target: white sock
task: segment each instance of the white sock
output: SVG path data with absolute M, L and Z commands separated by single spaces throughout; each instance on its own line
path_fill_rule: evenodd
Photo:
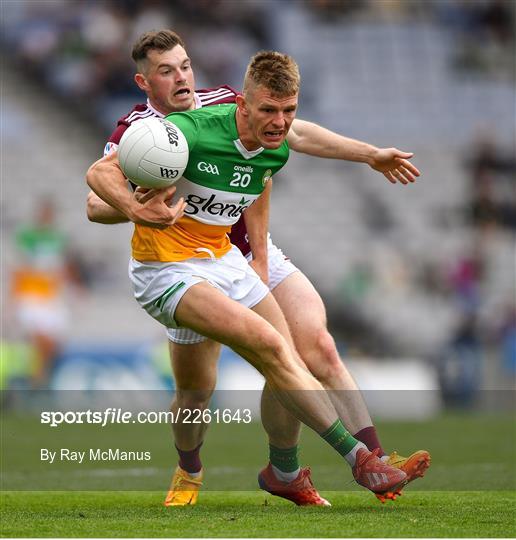
M 202 469 L 199 471 L 194 473 L 188 472 L 186 473 L 192 478 L 196 478 L 200 477 L 202 473 Z
M 368 450 L 365 444 L 361 442 L 357 442 L 357 443 L 349 453 L 348 453 L 344 456 L 346 460 L 352 468 L 355 464 L 356 460 L 356 455 L 358 451 L 358 450 L 363 449 Z
M 289 483 L 296 479 L 299 474 L 300 470 L 299 466 L 295 471 L 291 472 L 286 472 L 282 471 L 273 465 L 271 465 L 274 474 L 277 479 L 283 482 L 288 483 Z

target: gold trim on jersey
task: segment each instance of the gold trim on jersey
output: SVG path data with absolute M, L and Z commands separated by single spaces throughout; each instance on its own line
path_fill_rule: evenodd
M 209 258 L 211 252 L 215 258 L 219 258 L 226 254 L 232 247 L 228 236 L 232 226 L 211 225 L 203 223 L 186 216 L 183 216 L 172 226 L 162 230 L 136 224 L 132 239 L 132 257 L 141 262 L 157 261 L 162 262 L 179 262 L 191 258 Z M 199 248 L 206 248 L 207 251 L 199 251 Z

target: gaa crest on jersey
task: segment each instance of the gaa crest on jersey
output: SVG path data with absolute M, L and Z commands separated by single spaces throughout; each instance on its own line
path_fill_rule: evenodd
M 111 154 L 116 151 L 117 151 L 118 147 L 119 146 L 115 143 L 111 142 L 107 142 L 104 149 L 104 154 L 102 155 L 106 156 Z
M 214 175 L 219 175 L 219 170 L 217 166 L 213 164 L 202 161 L 198 163 L 197 168 L 200 171 L 208 173 Z
M 264 174 L 262 180 L 262 185 L 265 186 L 268 181 L 272 179 L 272 171 L 271 169 L 267 169 Z

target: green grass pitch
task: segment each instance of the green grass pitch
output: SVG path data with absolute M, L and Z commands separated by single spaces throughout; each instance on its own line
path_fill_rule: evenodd
M 88 469 L 66 468 L 49 471 L 43 469 L 34 477 L 35 466 L 19 447 L 9 455 L 9 435 L 14 426 L 23 425 L 23 419 L 4 417 L 2 461 L 1 537 L 512 537 L 516 536 L 516 485 L 515 424 L 511 416 L 450 415 L 424 423 L 379 423 L 378 427 L 385 447 L 405 453 L 424 446 L 432 453 L 433 463 L 425 478 L 412 483 L 397 501 L 381 504 L 368 492 L 350 483 L 351 476 L 346 466 L 307 429 L 302 436 L 302 462 L 312 466 L 314 481 L 321 491 L 334 505 L 330 508 L 300 508 L 256 489 L 256 474 L 266 461 L 266 441 L 259 425 L 247 426 L 244 437 L 239 426 L 212 426 L 203 453 L 207 480 L 197 506 L 184 508 L 163 508 L 162 503 L 175 459 L 166 426 L 153 427 L 163 432 L 163 454 L 158 448 L 152 453 L 157 456 L 148 473 L 140 477 L 134 464 L 109 469 L 105 464 L 93 464 Z M 64 478 L 67 486 L 57 490 L 58 478 Z M 31 489 L 31 483 L 39 491 L 20 491 Z M 100 478 L 105 484 L 97 484 L 94 478 Z M 36 436 L 33 430 L 26 438 Z
M 515 533 L 514 514 L 516 498 L 512 492 L 430 492 L 420 491 L 410 495 L 408 491 L 394 503 L 381 505 L 369 493 L 325 493 L 333 502 L 332 508 L 300 508 L 278 499 L 258 493 L 244 492 L 203 492 L 197 507 L 167 509 L 161 506 L 163 494 L 152 492 L 67 492 L 8 493 L 3 496 L 2 535 L 10 537 L 233 537 L 513 537 Z

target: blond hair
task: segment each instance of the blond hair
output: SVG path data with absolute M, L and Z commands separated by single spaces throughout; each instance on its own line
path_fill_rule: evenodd
M 176 32 L 166 29 L 157 31 L 150 31 L 146 32 L 139 37 L 135 43 L 132 50 L 132 57 L 136 64 L 138 69 L 143 71 L 146 66 L 147 56 L 149 50 L 156 50 L 162 52 L 170 50 L 179 45 L 185 49 L 185 45 L 182 39 Z
M 300 76 L 297 64 L 293 58 L 285 54 L 275 51 L 260 51 L 252 57 L 245 74 L 243 89 L 243 94 L 247 97 L 249 93 L 257 86 L 261 86 L 269 90 L 274 95 L 278 97 L 287 97 L 295 95 L 299 93 L 300 85 Z

